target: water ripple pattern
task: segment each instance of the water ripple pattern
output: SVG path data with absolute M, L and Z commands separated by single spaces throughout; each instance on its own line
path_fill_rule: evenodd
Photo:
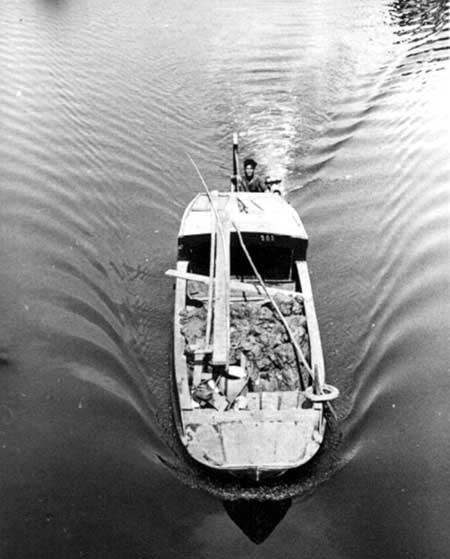
M 254 554 L 253 545 L 236 537 L 236 530 L 214 499 L 298 500 L 261 552 L 261 557 L 296 557 L 312 548 L 323 557 L 444 557 L 449 545 L 446 522 L 450 509 L 442 496 L 449 494 L 448 448 L 450 219 L 449 188 L 449 4 L 443 0 L 280 1 L 138 0 L 130 4 L 115 0 L 3 0 L 0 11 L 0 437 L 3 507 L 1 511 L 5 556 L 49 557 L 49 548 L 60 557 L 164 557 L 170 539 L 172 556 L 239 557 Z M 187 458 L 174 426 L 171 376 L 172 286 L 163 273 L 176 261 L 176 236 L 184 207 L 201 187 L 186 154 L 193 156 L 211 188 L 229 187 L 232 131 L 240 131 L 241 154 L 255 157 L 260 174 L 282 179 L 289 200 L 300 213 L 310 236 L 309 261 L 329 380 L 341 389 L 337 422 L 330 421 L 327 439 L 318 457 L 299 472 L 257 486 L 206 471 Z

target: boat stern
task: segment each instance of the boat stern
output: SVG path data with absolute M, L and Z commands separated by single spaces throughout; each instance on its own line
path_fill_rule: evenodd
M 211 468 L 222 470 L 258 481 L 262 478 L 276 476 L 290 469 L 298 467 L 307 462 L 316 454 L 323 439 L 325 427 L 322 404 L 315 404 L 312 408 L 285 411 L 279 410 L 270 414 L 245 410 L 218 412 L 214 410 L 193 410 L 184 416 L 184 434 L 183 441 L 189 454 L 197 461 Z

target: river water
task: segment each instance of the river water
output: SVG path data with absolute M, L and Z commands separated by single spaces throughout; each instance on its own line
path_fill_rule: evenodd
M 450 320 L 450 221 L 449 4 L 438 0 L 199 1 L 3 0 L 0 9 L 0 464 L 2 557 L 129 558 L 201 557 L 442 558 L 449 555 L 450 483 Z M 281 178 L 290 201 L 300 214 L 310 236 L 309 261 L 329 380 L 341 389 L 336 422 L 331 421 L 326 443 L 316 460 L 301 471 L 257 488 L 206 474 L 185 458 L 173 425 L 169 382 L 173 290 L 163 272 L 175 264 L 177 231 L 184 206 L 202 188 L 186 154 L 193 156 L 211 188 L 228 189 L 232 134 L 237 129 L 242 153 L 257 158 L 262 173 Z

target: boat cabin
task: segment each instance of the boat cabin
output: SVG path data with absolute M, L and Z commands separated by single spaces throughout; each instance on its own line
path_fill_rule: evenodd
M 303 226 L 296 213 L 278 194 L 268 193 L 216 193 L 218 211 L 226 209 L 230 221 L 230 277 L 243 281 L 255 276 L 241 247 L 237 233 L 234 229 L 232 223 L 236 224 L 241 232 L 248 250 L 263 279 L 269 283 L 292 282 L 295 271 L 295 261 L 306 261 L 308 238 Z M 190 272 L 208 275 L 211 237 L 211 231 L 215 226 L 209 201 L 206 194 L 199 194 L 192 202 L 182 222 L 178 239 L 178 259 L 190 262 Z

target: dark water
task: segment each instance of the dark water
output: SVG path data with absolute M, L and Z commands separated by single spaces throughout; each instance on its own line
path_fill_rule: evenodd
M 201 1 L 3 0 L 0 5 L 0 468 L 1 557 L 205 557 L 442 558 L 449 555 L 450 487 L 450 321 L 450 184 L 449 37 L 448 2 L 435 0 L 383 1 Z M 207 475 L 184 457 L 171 420 L 170 388 L 171 284 L 162 273 L 174 264 L 177 229 L 184 207 L 201 187 L 185 152 L 196 160 L 211 187 L 227 188 L 230 169 L 230 137 L 235 129 L 241 132 L 241 149 L 259 160 L 262 172 L 283 178 L 290 200 L 302 217 L 311 238 L 309 260 L 329 379 L 343 392 L 325 446 L 318 458 L 301 472 L 257 489 Z M 231 519 L 237 512 L 242 527 L 252 532 L 251 519 L 278 526 L 260 547 L 251 542 Z

